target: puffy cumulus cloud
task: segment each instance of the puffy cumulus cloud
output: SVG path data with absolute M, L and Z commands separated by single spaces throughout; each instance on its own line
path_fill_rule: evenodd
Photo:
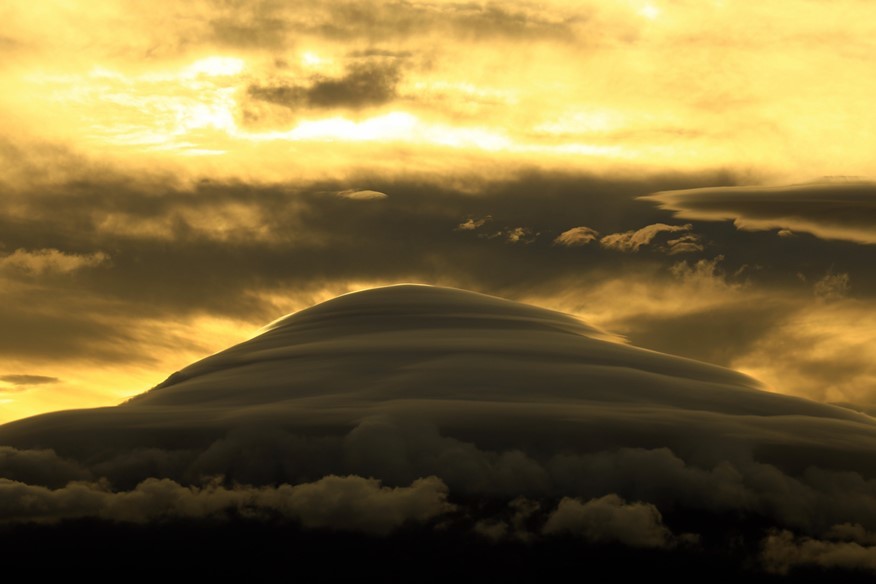
M 692 225 L 669 225 L 661 223 L 657 223 L 636 230 L 610 234 L 603 236 L 600 240 L 600 244 L 605 248 L 625 252 L 638 252 L 641 248 L 650 244 L 659 234 L 688 231 L 692 230 Z M 687 251 L 698 251 L 702 248 L 690 250 L 692 241 L 683 239 L 675 239 L 675 245 L 670 245 L 670 253 L 681 253 Z
M 409 522 L 424 522 L 454 509 L 446 502 L 447 489 L 439 479 L 431 477 L 416 480 L 409 487 L 384 488 L 378 480 L 352 476 L 327 476 L 315 482 L 294 485 L 284 484 L 274 487 L 222 486 L 216 483 L 200 487 L 184 486 L 168 479 L 147 479 L 130 491 L 113 492 L 100 483 L 72 482 L 62 488 L 52 489 L 0 478 L 0 522 L 55 522 L 63 519 L 90 517 L 126 522 L 143 523 L 177 518 L 190 519 L 221 518 L 233 512 L 252 517 L 277 516 L 296 521 L 306 528 L 333 529 L 385 535 Z
M 674 212 L 680 218 L 717 221 L 731 219 L 740 230 L 766 230 L 779 229 L 780 237 L 787 237 L 796 232 L 806 232 L 825 239 L 838 239 L 867 244 L 876 243 L 876 184 L 869 182 L 830 182 L 777 187 L 719 187 L 660 192 L 646 198 L 656 201 L 663 208 Z
M 828 272 L 825 276 L 814 284 L 814 293 L 816 297 L 828 301 L 842 299 L 847 295 L 850 287 L 850 278 L 848 273 L 836 273 Z
M 25 273 L 39 276 L 46 273 L 54 273 L 67 274 L 81 270 L 108 264 L 111 256 L 103 252 L 96 252 L 89 254 L 66 253 L 59 250 L 50 248 L 33 250 L 18 249 L 10 254 L 0 257 L 0 271 L 21 271 Z
M 862 570 L 876 572 L 876 546 L 866 546 L 854 541 L 834 541 L 817 539 L 809 537 L 796 537 L 791 531 L 781 530 L 771 534 L 762 541 L 761 559 L 765 567 L 770 571 L 782 574 L 787 574 L 796 567 L 805 566 L 818 566 L 824 568 L 836 568 L 852 570 Z
M 663 524 L 661 515 L 655 506 L 640 502 L 627 503 L 615 494 L 610 494 L 603 497 L 584 502 L 570 498 L 563 498 L 555 511 L 551 513 L 543 529 L 545 534 L 570 534 L 582 537 L 590 542 L 618 542 L 632 547 L 655 548 L 668 547 L 672 541 L 672 534 Z
M 589 227 L 583 226 L 578 226 L 563 232 L 554 239 L 554 244 L 561 245 L 569 247 L 573 247 L 586 245 L 594 241 L 599 237 L 599 233 L 595 230 Z

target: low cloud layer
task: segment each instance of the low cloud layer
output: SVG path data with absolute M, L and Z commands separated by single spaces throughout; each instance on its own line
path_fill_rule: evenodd
M 255 518 L 277 516 L 299 522 L 304 528 L 326 528 L 384 535 L 408 522 L 425 522 L 454 508 L 446 502 L 447 490 L 441 481 L 433 477 L 417 480 L 408 487 L 389 488 L 381 486 L 379 481 L 355 476 L 327 476 L 313 483 L 258 488 L 243 486 L 228 488 L 215 484 L 201 487 L 183 486 L 169 479 L 147 479 L 130 491 L 114 492 L 97 483 L 74 482 L 55 490 L 0 478 L 0 522 L 50 522 L 83 517 L 138 523 L 177 519 L 195 520 L 227 516 L 232 513 Z
M 768 570 L 781 574 L 787 574 L 795 568 L 804 567 L 837 568 L 856 571 L 876 572 L 876 546 L 862 544 L 856 541 L 827 540 L 808 537 L 799 537 L 786 530 L 774 532 L 764 539 L 762 546 L 762 561 Z
M 642 503 L 627 503 L 615 495 L 607 495 L 601 498 L 584 502 L 570 498 L 562 499 L 557 508 L 549 517 L 543 529 L 545 534 L 570 534 L 594 543 L 607 542 L 619 542 L 632 547 L 655 548 L 669 547 L 672 537 L 670 531 L 663 525 L 660 513 L 653 505 Z

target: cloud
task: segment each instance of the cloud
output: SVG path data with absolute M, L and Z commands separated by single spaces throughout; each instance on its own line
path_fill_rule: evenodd
M 465 221 L 459 224 L 456 228 L 456 230 L 463 231 L 472 231 L 477 229 L 481 227 L 488 222 L 492 220 L 491 215 L 487 215 L 478 219 L 470 217 Z
M 645 198 L 655 201 L 663 208 L 674 212 L 680 218 L 715 221 L 732 220 L 739 230 L 766 230 L 779 229 L 780 236 L 786 237 L 795 232 L 806 232 L 825 239 L 837 239 L 866 244 L 876 243 L 876 182 L 828 182 L 776 187 L 718 187 L 659 192 Z
M 0 376 L 0 381 L 15 386 L 28 386 L 50 384 L 56 383 L 60 380 L 55 377 L 37 375 L 21 374 L 9 374 Z
M 41 249 L 29 251 L 24 249 L 18 249 L 12 253 L 0 258 L 0 270 L 15 270 L 38 276 L 47 273 L 54 273 L 67 274 L 87 268 L 91 268 L 107 264 L 111 258 L 105 252 L 97 252 L 89 254 L 79 254 L 67 253 L 54 249 Z
M 396 87 L 401 75 L 399 67 L 395 62 L 366 62 L 352 64 L 341 78 L 329 78 L 319 75 L 312 78 L 304 85 L 293 83 L 286 84 L 252 85 L 248 88 L 248 95 L 252 98 L 296 109 L 303 108 L 343 108 L 358 109 L 385 104 L 396 97 Z
M 687 234 L 675 239 L 667 240 L 666 245 L 669 255 L 675 255 L 681 253 L 692 253 L 704 251 L 704 246 L 702 245 L 700 236 L 693 234 Z
M 866 546 L 854 541 L 828 541 L 807 537 L 796 537 L 790 531 L 782 530 L 771 533 L 762 543 L 761 559 L 767 570 L 781 574 L 786 574 L 794 568 L 801 566 L 818 566 L 824 568 L 837 568 L 853 570 L 876 571 L 876 546 Z
M 598 238 L 599 233 L 593 229 L 585 226 L 578 226 L 570 229 L 562 233 L 553 240 L 555 244 L 571 247 L 587 245 Z
M 672 540 L 672 534 L 663 524 L 661 515 L 655 506 L 642 502 L 627 503 L 617 495 L 612 494 L 585 502 L 570 498 L 563 498 L 555 511 L 551 513 L 543 529 L 544 534 L 570 534 L 578 536 L 595 543 L 608 542 L 618 542 L 632 547 L 655 548 L 670 547 Z
M 513 227 L 505 230 L 504 235 L 506 242 L 515 244 L 518 243 L 529 244 L 535 241 L 539 234 L 534 232 L 531 228 L 525 227 Z
M 233 512 L 252 517 L 276 515 L 299 522 L 305 528 L 331 529 L 385 535 L 409 522 L 422 523 L 454 509 L 446 502 L 447 490 L 443 483 L 434 477 L 418 479 L 408 487 L 387 488 L 378 481 L 355 476 L 326 476 L 315 482 L 294 485 L 284 484 L 274 487 L 222 486 L 214 483 L 201 487 L 186 487 L 167 479 L 147 479 L 131 491 L 113 492 L 100 483 L 72 482 L 57 490 L 0 478 L 0 522 L 51 522 L 80 517 L 97 517 L 114 521 L 142 523 L 178 518 L 195 519 L 222 518 Z
M 354 200 L 379 200 L 388 198 L 387 194 L 378 191 L 370 190 L 365 190 L 347 189 L 349 190 L 344 190 L 337 193 L 339 197 Z
M 0 446 L 0 477 L 14 481 L 53 488 L 61 487 L 72 481 L 81 481 L 93 478 L 92 473 L 77 462 L 59 457 L 53 450 L 38 449 L 20 450 L 6 446 Z
M 611 234 L 601 237 L 600 244 L 605 248 L 625 252 L 638 252 L 641 247 L 649 245 L 660 233 L 668 233 L 684 231 L 689 231 L 693 228 L 690 224 L 679 226 L 657 223 L 637 230 Z M 676 238 L 675 242 L 680 251 L 688 251 L 691 241 Z M 675 247 L 670 247 L 670 253 L 679 253 L 671 251 Z
M 848 273 L 836 273 L 828 272 L 825 276 L 814 284 L 814 293 L 816 297 L 827 301 L 841 299 L 847 296 L 850 285 L 850 279 Z

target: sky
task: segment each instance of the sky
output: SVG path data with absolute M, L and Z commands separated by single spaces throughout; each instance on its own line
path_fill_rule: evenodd
M 876 9 L 866 1 L 655 1 L 503 3 L 197 1 L 3 3 L 0 41 L 0 323 L 0 423 L 58 409 L 114 405 L 161 382 L 173 371 L 252 336 L 274 319 L 345 292 L 403 281 L 464 288 L 568 312 L 630 344 L 733 368 L 755 377 L 771 390 L 874 412 L 876 400 L 875 184 L 873 178 L 876 79 L 871 75 Z
M 11 1 L 0 4 L 0 497 L 0 547 L 26 549 L 29 536 L 88 542 L 93 518 L 133 537 L 189 544 L 192 525 L 260 525 L 261 541 L 273 541 L 269 530 L 301 529 L 276 540 L 368 550 L 373 538 L 414 549 L 419 540 L 510 558 L 569 550 L 616 567 L 722 561 L 752 575 L 876 569 L 876 295 L 876 108 L 876 5 L 865 0 L 549 0 L 544 2 L 163 0 Z

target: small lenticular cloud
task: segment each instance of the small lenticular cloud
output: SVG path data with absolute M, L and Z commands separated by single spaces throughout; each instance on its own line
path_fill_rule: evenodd
M 347 190 L 339 191 L 337 195 L 343 198 L 355 200 L 376 200 L 388 198 L 388 194 L 373 190 L 363 190 L 349 189 Z

